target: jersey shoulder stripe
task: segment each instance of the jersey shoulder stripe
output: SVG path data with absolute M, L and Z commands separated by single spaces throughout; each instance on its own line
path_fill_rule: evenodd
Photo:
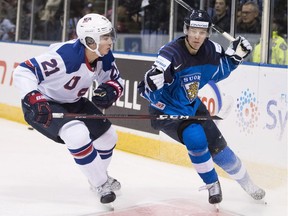
M 100 61 L 102 61 L 103 69 L 105 71 L 107 71 L 111 69 L 112 67 L 112 61 L 113 63 L 115 59 L 111 51 L 112 50 L 110 50 L 107 55 L 104 56 L 99 58 Z
M 159 50 L 159 55 L 160 55 L 168 60 L 170 60 L 171 61 L 175 56 L 180 57 L 178 56 L 183 56 L 183 48 L 181 48 L 181 44 L 185 37 L 181 37 L 177 39 L 172 41 L 164 46 Z M 182 40 L 180 39 L 182 38 Z
M 20 63 L 20 66 L 27 69 L 33 73 L 37 78 L 38 82 L 41 83 L 44 79 L 44 78 L 38 63 L 35 58 L 30 58 L 32 59 L 27 60 L 24 62 Z
M 211 41 L 215 47 L 216 52 L 221 54 L 222 53 L 222 49 L 221 45 L 213 41 Z M 209 41 L 210 41 L 210 40 L 209 39 Z
M 219 44 L 208 39 L 203 43 L 203 44 L 199 51 L 199 56 L 201 60 L 202 58 L 203 63 L 206 64 L 218 65 L 220 62 L 220 58 L 221 58 L 223 53 L 223 49 Z
M 63 45 L 59 47 L 56 51 L 61 57 L 65 65 L 66 69 L 66 73 L 72 73 L 79 70 L 81 64 L 85 63 L 85 46 L 82 44 L 81 44 L 80 40 L 77 40 L 73 43 L 69 42 L 67 43 L 63 43 Z

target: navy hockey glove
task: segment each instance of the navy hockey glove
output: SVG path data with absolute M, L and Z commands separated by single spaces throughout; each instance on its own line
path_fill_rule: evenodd
M 144 81 L 146 86 L 149 90 L 153 92 L 160 89 L 164 86 L 164 80 L 165 82 L 164 76 L 164 72 L 156 68 L 151 68 L 153 69 L 148 70 L 145 75 L 144 77 Z
M 241 36 L 238 36 L 235 40 L 231 42 L 225 53 L 226 55 L 230 57 L 234 64 L 238 65 L 238 64 L 242 63 L 243 59 L 249 55 L 252 50 L 252 47 L 248 40 Z
M 103 83 L 94 91 L 94 95 L 92 98 L 93 103 L 100 108 L 105 109 L 109 108 L 122 94 L 123 88 L 117 81 L 110 80 L 109 82 Z
M 52 112 L 50 106 L 48 102 L 40 92 L 36 90 L 33 90 L 26 95 L 23 100 L 23 106 L 28 110 L 31 112 L 32 120 L 38 123 L 43 124 L 44 124 L 44 127 L 49 127 L 50 124 L 52 119 Z

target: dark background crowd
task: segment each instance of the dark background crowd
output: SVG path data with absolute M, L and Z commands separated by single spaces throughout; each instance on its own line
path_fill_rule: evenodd
M 77 38 L 76 31 L 76 25 L 80 17 L 88 13 L 98 13 L 104 15 L 112 21 L 112 18 L 119 37 L 124 39 L 118 43 L 128 44 L 128 48 L 123 51 L 153 53 L 169 40 L 169 28 L 173 28 L 173 39 L 182 34 L 183 28 L 183 18 L 187 11 L 182 7 L 175 3 L 174 17 L 172 25 L 170 18 L 170 0 L 118 0 L 114 1 L 115 8 L 113 13 L 113 0 L 69 0 L 69 6 L 67 24 L 67 35 L 65 39 L 73 39 Z M 21 7 L 20 18 L 18 24 L 20 25 L 18 41 L 46 42 L 48 44 L 54 41 L 59 41 L 63 40 L 62 34 L 64 15 L 64 8 L 65 0 L 36 0 L 32 8 L 32 0 L 0 0 L 0 40 L 5 41 L 14 41 L 17 21 L 17 11 L 18 3 L 21 2 Z M 260 39 L 262 27 L 262 8 L 263 4 L 262 0 L 237 0 L 233 2 L 230 0 L 185 0 L 193 8 L 204 8 L 210 15 L 214 23 L 225 31 L 236 36 L 240 34 L 243 35 L 255 46 L 260 43 Z M 272 4 L 271 17 L 271 50 L 277 50 L 281 49 L 287 54 L 287 0 L 271 0 Z M 236 4 L 236 11 L 231 11 L 231 3 Z M 281 63 L 287 64 L 286 57 Z M 233 14 L 236 20 L 231 20 Z M 143 40 L 149 41 L 143 44 Z M 124 46 L 120 44 L 119 47 Z

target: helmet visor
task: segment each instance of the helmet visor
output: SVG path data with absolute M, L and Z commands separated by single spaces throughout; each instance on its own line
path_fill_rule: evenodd
M 117 39 L 117 35 L 116 32 L 114 28 L 112 28 L 112 30 L 108 33 L 100 36 L 100 43 L 109 41 L 111 38 L 113 44 L 116 40 Z
M 98 41 L 96 37 L 95 39 L 97 40 L 95 40 L 91 37 L 87 37 L 86 36 L 85 41 L 88 46 L 90 45 L 97 44 L 95 43 L 100 44 L 106 43 L 108 42 L 109 44 L 110 40 L 111 40 L 113 44 L 116 40 L 116 36 L 117 37 L 116 32 L 113 27 L 112 29 L 109 33 L 98 36 Z

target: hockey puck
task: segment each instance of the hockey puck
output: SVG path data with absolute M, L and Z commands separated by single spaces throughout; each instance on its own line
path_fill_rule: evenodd
M 28 130 L 34 130 L 34 128 L 32 127 L 28 127 Z

